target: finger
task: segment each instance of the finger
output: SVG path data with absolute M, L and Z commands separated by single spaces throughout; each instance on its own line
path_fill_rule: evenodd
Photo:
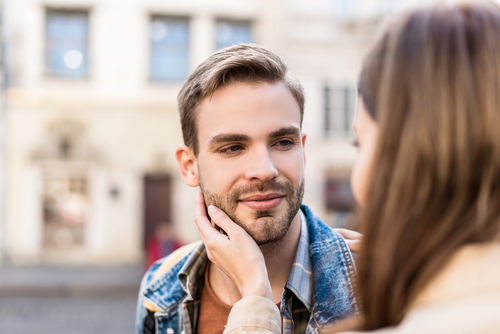
M 348 246 L 351 251 L 351 252 L 355 253 L 359 253 L 361 249 L 362 243 L 362 241 L 358 240 L 346 240 L 346 242 Z
M 212 227 L 212 225 L 206 214 L 204 198 L 201 192 L 198 193 L 196 197 L 195 208 L 195 221 L 202 238 L 205 242 L 207 237 L 210 237 L 216 234 L 220 234 Z
M 343 228 L 337 228 L 339 229 L 335 229 L 335 231 L 342 235 L 345 239 L 352 240 L 361 240 L 363 239 L 363 235 L 361 233 Z
M 195 216 L 197 217 L 209 219 L 208 218 L 206 215 L 205 204 L 203 194 L 199 191 L 196 196 L 195 207 Z
M 208 212 L 213 223 L 224 230 L 228 235 L 239 232 L 244 230 L 233 221 L 229 217 L 224 211 L 212 205 L 209 205 Z

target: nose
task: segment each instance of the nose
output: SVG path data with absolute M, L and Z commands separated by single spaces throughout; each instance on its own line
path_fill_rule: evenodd
M 267 147 L 256 150 L 255 154 L 249 155 L 245 175 L 246 179 L 250 181 L 254 180 L 258 180 L 263 182 L 268 181 L 278 176 L 279 173 L 272 159 L 267 148 Z

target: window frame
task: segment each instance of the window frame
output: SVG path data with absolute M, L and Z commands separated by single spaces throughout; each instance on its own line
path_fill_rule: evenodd
M 44 43 L 44 59 L 43 68 L 45 77 L 56 80 L 61 80 L 84 81 L 89 79 L 91 70 L 91 61 L 90 57 L 91 51 L 91 45 L 90 41 L 91 37 L 91 8 L 85 7 L 60 7 L 46 6 L 44 12 L 44 27 L 43 31 Z M 67 75 L 55 74 L 53 70 L 49 66 L 49 61 L 50 57 L 49 54 L 50 50 L 49 45 L 49 36 L 48 31 L 49 15 L 53 14 L 69 15 L 74 14 L 84 14 L 86 17 L 87 26 L 86 27 L 86 38 L 85 42 L 86 54 L 82 55 L 87 58 L 82 61 L 86 61 L 86 69 L 84 74 L 75 76 Z
M 172 15 L 164 14 L 152 13 L 149 15 L 148 28 L 148 36 L 147 41 L 149 49 L 148 62 L 148 81 L 153 84 L 180 84 L 187 79 L 190 73 L 191 47 L 191 19 L 189 16 L 179 15 Z M 155 20 L 159 20 L 175 22 L 185 22 L 187 30 L 187 37 L 185 42 L 186 50 L 186 55 L 185 60 L 186 62 L 185 75 L 183 78 L 175 79 L 172 78 L 159 80 L 154 77 L 153 72 L 153 40 L 151 34 L 152 25 Z
M 253 21 L 250 19 L 241 19 L 221 17 L 217 17 L 215 21 L 214 38 L 214 47 L 215 51 L 219 51 L 220 49 L 241 43 L 255 43 L 255 34 Z M 250 37 L 250 41 L 248 42 L 239 42 L 224 46 L 220 48 L 218 46 L 218 27 L 220 23 L 225 23 L 231 25 L 233 24 L 248 25 L 249 29 Z
M 354 119 L 355 111 L 357 107 L 357 88 L 355 85 L 345 84 L 336 85 L 327 83 L 323 87 L 323 133 L 326 138 L 339 139 L 349 139 L 353 136 L 352 127 Z M 339 95 L 343 95 L 341 101 L 342 107 L 338 108 L 335 104 L 336 102 L 335 95 Z M 342 125 L 335 126 L 335 120 L 338 120 L 342 118 Z

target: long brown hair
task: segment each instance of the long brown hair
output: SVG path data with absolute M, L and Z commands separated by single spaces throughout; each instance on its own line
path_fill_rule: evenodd
M 417 295 L 435 276 L 457 250 L 467 244 L 498 240 L 500 233 L 500 7 L 492 2 L 448 6 L 442 5 L 416 10 L 392 23 L 379 38 L 365 60 L 360 81 L 360 93 L 369 112 L 377 122 L 380 128 L 373 171 L 365 207 L 361 213 L 360 224 L 364 239 L 358 263 L 360 298 L 364 312 L 360 329 L 369 330 L 399 324 Z

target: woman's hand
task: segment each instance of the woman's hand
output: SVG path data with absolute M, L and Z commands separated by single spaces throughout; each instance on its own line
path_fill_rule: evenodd
M 363 240 L 363 236 L 361 233 L 343 228 L 335 228 L 337 229 L 333 229 L 338 232 L 341 236 L 343 236 L 347 244 L 347 248 L 348 246 L 352 253 L 358 253 L 361 248 L 361 244 Z
M 334 230 L 342 235 L 346 241 L 347 244 L 351 251 L 351 252 L 355 253 L 359 253 L 361 247 L 363 235 L 362 234 L 355 231 L 342 228 L 338 228 Z
M 208 258 L 232 280 L 239 290 L 242 297 L 253 295 L 265 297 L 272 300 L 273 296 L 263 255 L 259 247 L 246 231 L 234 222 L 221 210 L 213 206 L 209 206 L 208 210 L 212 223 L 206 215 L 204 198 L 201 192 L 198 192 L 196 202 L 196 211 L 195 220 L 207 251 Z M 217 230 L 220 228 L 227 233 L 225 234 Z

